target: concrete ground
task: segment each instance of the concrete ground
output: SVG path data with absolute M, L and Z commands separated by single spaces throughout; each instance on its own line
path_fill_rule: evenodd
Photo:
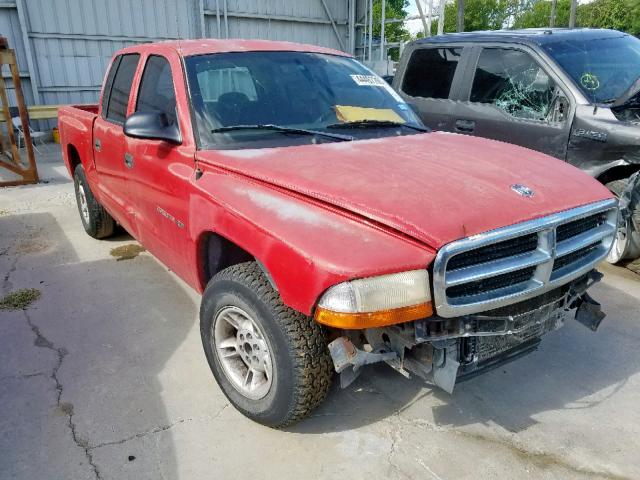
M 27 287 L 41 290 L 41 297 L 24 311 L 0 310 L 0 479 L 75 479 L 332 478 L 337 476 L 353 479 L 390 478 L 450 479 L 491 478 L 573 479 L 592 478 L 640 478 L 640 332 L 639 317 L 640 283 L 636 274 L 621 268 L 603 266 L 605 280 L 592 291 L 609 315 L 595 334 L 575 322 L 547 336 L 537 352 L 503 367 L 458 385 L 453 396 L 430 389 L 417 380 L 407 380 L 385 366 L 371 367 L 349 388 L 341 391 L 335 384 L 326 402 L 309 419 L 281 432 L 252 423 L 231 408 L 211 376 L 202 351 L 198 328 L 199 296 L 146 252 L 124 261 L 110 253 L 114 248 L 136 243 L 125 233 L 106 241 L 94 241 L 83 232 L 76 208 L 72 187 L 53 144 L 39 160 L 41 175 L 49 184 L 0 189 L 0 294 Z

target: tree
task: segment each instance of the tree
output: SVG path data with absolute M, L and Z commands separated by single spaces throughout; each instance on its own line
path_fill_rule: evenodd
M 402 22 L 396 22 L 392 23 L 386 23 L 385 28 L 385 43 L 407 41 L 411 40 L 411 35 Z M 409 5 L 409 0 L 386 0 L 385 5 L 385 17 L 387 20 L 392 19 L 404 19 L 407 15 L 406 7 Z M 382 0 L 374 0 L 373 5 L 373 36 L 379 38 L 381 33 L 382 4 Z M 394 61 L 399 59 L 399 48 L 391 48 L 388 53 Z
M 589 3 L 577 5 L 577 27 L 607 28 L 619 30 L 636 35 L 640 35 L 640 0 L 595 0 Z M 549 22 L 551 10 L 551 0 L 539 0 L 530 5 L 529 9 L 523 10 L 517 15 L 514 24 L 514 28 L 524 28 L 545 27 L 549 26 Z M 557 0 L 557 9 L 555 27 L 566 27 L 569 23 L 570 0 Z
M 528 28 L 549 27 L 551 12 L 551 0 L 540 0 L 531 3 L 528 9 L 521 10 L 515 19 L 513 26 L 516 28 Z M 556 27 L 567 27 L 569 23 L 570 5 L 570 0 L 557 0 L 555 24 Z
M 517 13 L 521 3 L 521 0 L 464 0 L 464 31 L 489 30 L 502 29 L 507 23 L 507 21 Z M 445 17 L 444 32 L 454 32 L 458 29 L 456 28 L 457 8 L 457 1 L 446 3 L 445 10 Z
M 591 3 L 579 6 L 577 14 L 577 22 L 578 26 L 583 26 L 616 29 L 636 35 L 640 34 L 640 22 L 637 17 L 640 13 L 640 1 L 636 0 L 596 0 Z
M 506 28 L 532 28 L 549 27 L 551 12 L 551 0 L 464 0 L 464 31 L 491 30 Z M 640 34 L 640 0 L 595 0 L 588 3 L 579 3 L 577 10 L 577 27 L 607 28 L 619 30 L 638 36 Z M 555 27 L 568 27 L 569 21 L 571 0 L 557 0 Z M 457 0 L 448 0 L 445 9 L 445 17 L 444 32 L 456 32 Z

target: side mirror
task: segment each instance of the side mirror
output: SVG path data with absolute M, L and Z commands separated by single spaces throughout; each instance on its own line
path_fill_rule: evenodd
M 166 113 L 156 111 L 150 112 L 137 112 L 129 116 L 124 123 L 124 134 L 130 137 L 144 139 L 149 139 L 162 140 L 174 144 L 182 144 L 182 138 L 178 126 L 167 117 Z

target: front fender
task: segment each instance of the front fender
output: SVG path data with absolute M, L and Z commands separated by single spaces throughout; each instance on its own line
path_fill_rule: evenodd
M 190 234 L 195 240 L 205 232 L 212 231 L 233 242 L 254 256 L 268 271 L 285 304 L 307 315 L 311 314 L 318 297 L 330 286 L 346 280 L 428 267 L 435 257 L 435 251 L 409 239 L 401 238 L 361 219 L 298 195 L 215 168 L 206 168 L 201 178 L 193 183 L 196 189 L 190 200 Z M 195 251 L 192 258 L 198 258 Z

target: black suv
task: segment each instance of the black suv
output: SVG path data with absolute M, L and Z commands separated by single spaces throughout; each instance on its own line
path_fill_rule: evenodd
M 630 177 L 640 169 L 640 40 L 622 32 L 600 29 L 530 29 L 524 30 L 476 32 L 441 35 L 418 40 L 408 45 L 403 54 L 392 85 L 421 117 L 425 124 L 433 129 L 480 136 L 513 143 L 543 152 L 568 162 L 597 178 L 619 196 L 626 190 Z M 629 214 L 621 219 L 617 239 L 608 259 L 611 263 L 640 256 L 640 208 L 635 200 L 630 206 Z M 624 193 L 625 197 L 637 196 L 636 176 Z

